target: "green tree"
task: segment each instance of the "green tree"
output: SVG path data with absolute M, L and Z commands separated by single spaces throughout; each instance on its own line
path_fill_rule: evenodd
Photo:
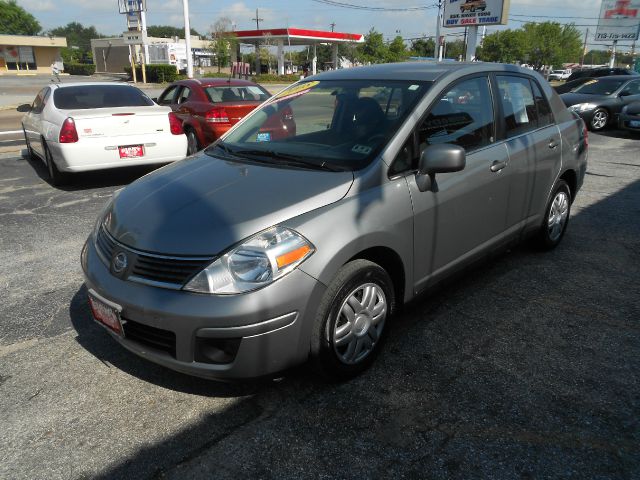
M 17 4 L 15 0 L 7 0 L 9 1 L 0 0 L 0 34 L 27 35 L 37 35 L 41 30 L 41 25 L 33 15 L 29 13 Z
M 484 40 L 483 45 L 479 52 L 479 58 L 484 61 L 511 63 L 522 62 L 526 54 L 525 39 L 523 30 L 513 30 L 509 29 L 507 30 L 499 31 L 486 36 Z
M 461 56 L 464 60 L 465 50 L 464 40 L 460 39 L 459 39 L 448 42 L 446 45 L 445 57 L 448 58 L 458 60 Z
M 401 62 L 407 59 L 409 53 L 401 36 L 396 36 L 393 40 L 389 45 L 386 60 L 389 62 Z
M 385 63 L 388 56 L 388 48 L 384 41 L 382 33 L 377 32 L 373 27 L 364 37 L 364 42 L 358 46 L 357 59 L 363 63 L 369 63 L 373 64 L 380 63 Z
M 77 22 L 72 22 L 64 26 L 52 29 L 48 33 L 53 36 L 66 37 L 68 47 L 61 49 L 61 55 L 65 63 L 91 63 L 92 57 L 90 40 L 103 37 L 97 31 L 94 26 L 85 27 L 81 24 Z
M 173 26 L 165 25 L 153 25 L 151 26 L 147 26 L 147 33 L 149 37 L 169 38 L 176 37 L 184 39 L 184 28 L 178 28 Z M 190 28 L 191 35 L 201 36 L 195 29 Z
M 522 28 L 524 32 L 524 38 L 528 59 L 527 63 L 531 64 L 536 68 L 540 68 L 544 65 L 551 66 L 555 65 L 559 67 L 562 63 L 569 62 L 577 62 L 580 58 L 582 43 L 580 32 L 572 25 L 562 25 L 556 22 L 544 22 L 542 23 L 527 23 Z
M 217 62 L 218 72 L 220 72 L 222 67 L 228 66 L 233 51 L 237 48 L 238 42 L 236 37 L 231 33 L 232 29 L 232 21 L 227 17 L 221 17 L 213 24 L 211 31 L 212 40 L 209 48 L 215 53 Z
M 411 53 L 413 56 L 426 57 L 433 57 L 435 48 L 435 41 L 431 38 L 421 38 L 412 41 L 411 48 Z

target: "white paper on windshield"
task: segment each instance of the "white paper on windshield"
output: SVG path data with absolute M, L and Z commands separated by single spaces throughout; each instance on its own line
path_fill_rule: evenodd
M 263 93 L 261 89 L 255 86 L 248 86 L 247 89 L 249 92 L 255 95 L 262 95 Z

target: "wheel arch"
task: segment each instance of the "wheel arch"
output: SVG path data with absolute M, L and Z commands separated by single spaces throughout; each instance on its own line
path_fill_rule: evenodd
M 565 181 L 569 187 L 571 199 L 572 204 L 577 192 L 577 173 L 573 169 L 569 169 L 563 172 L 559 178 L 560 179 Z
M 391 248 L 382 246 L 371 247 L 361 251 L 350 258 L 345 264 L 351 261 L 359 259 L 368 260 L 379 265 L 387 272 L 391 279 L 396 299 L 396 305 L 401 306 L 404 302 L 405 285 L 406 277 L 404 266 L 400 255 Z

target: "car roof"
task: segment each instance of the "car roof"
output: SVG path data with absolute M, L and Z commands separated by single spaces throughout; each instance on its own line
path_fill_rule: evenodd
M 639 79 L 634 76 L 628 75 L 607 75 L 609 76 L 594 77 L 593 80 L 613 80 L 632 81 L 636 81 Z
M 484 62 L 406 62 L 400 63 L 383 64 L 328 71 L 313 76 L 306 79 L 321 80 L 351 80 L 355 79 L 388 80 L 433 81 L 450 73 L 456 72 L 461 76 L 474 73 L 487 72 L 506 72 L 531 74 L 529 70 L 515 65 Z
M 127 83 L 109 82 L 71 82 L 67 83 L 53 83 L 49 84 L 58 88 L 63 88 L 85 86 L 112 86 L 127 87 L 131 87 L 138 88 L 134 86 L 136 85 L 131 85 Z

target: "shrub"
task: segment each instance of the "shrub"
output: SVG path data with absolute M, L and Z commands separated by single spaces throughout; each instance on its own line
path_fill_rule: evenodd
M 64 65 L 64 69 L 65 73 L 72 75 L 84 75 L 89 76 L 94 74 L 96 70 L 96 66 L 92 64 L 86 64 L 70 63 Z
M 178 73 L 174 65 L 158 64 L 155 65 L 146 65 L 146 78 L 147 82 L 156 83 L 169 83 L 178 80 Z M 142 70 L 140 65 L 136 65 L 136 76 L 138 81 L 142 81 Z M 130 66 L 125 66 L 124 70 L 132 79 L 132 71 Z

